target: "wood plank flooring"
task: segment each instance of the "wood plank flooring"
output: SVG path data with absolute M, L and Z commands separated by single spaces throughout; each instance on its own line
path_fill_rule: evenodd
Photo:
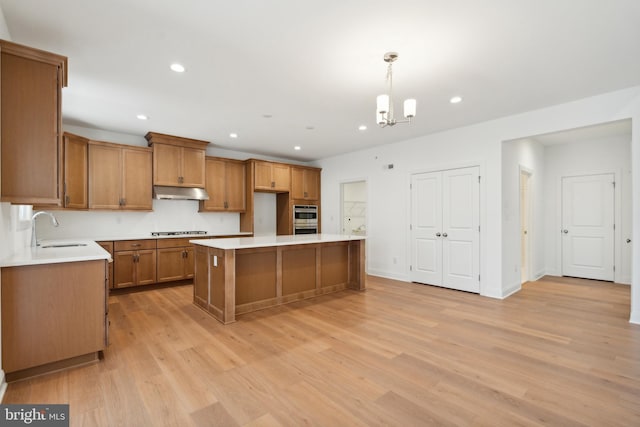
M 429 425 L 458 426 L 640 426 L 640 326 L 628 324 L 630 287 L 595 281 L 551 277 L 525 284 L 522 291 L 503 301 L 435 287 L 394 281 L 368 276 L 366 292 L 347 291 L 240 316 L 238 322 L 224 327 L 192 304 L 192 286 L 171 287 L 110 297 L 111 343 L 101 363 L 10 384 L 3 403 L 70 403 L 71 426 L 425 426 Z

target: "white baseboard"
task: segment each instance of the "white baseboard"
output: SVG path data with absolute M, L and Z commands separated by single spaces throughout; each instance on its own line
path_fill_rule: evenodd
M 629 322 L 631 323 L 640 325 L 640 311 L 632 311 L 630 317 Z
M 367 274 L 374 276 L 390 279 L 395 280 L 406 282 L 410 282 L 411 281 L 408 275 L 394 273 L 382 270 L 368 269 Z
M 505 299 L 521 290 L 522 286 L 520 283 L 519 283 L 508 287 L 509 288 L 503 290 L 502 293 L 501 299 Z
M 548 274 L 552 274 L 544 270 L 542 270 L 535 273 L 533 279 L 532 277 L 531 281 L 536 281 Z
M 0 404 L 3 400 L 3 398 L 7 388 L 7 385 L 5 376 L 4 371 L 0 369 Z

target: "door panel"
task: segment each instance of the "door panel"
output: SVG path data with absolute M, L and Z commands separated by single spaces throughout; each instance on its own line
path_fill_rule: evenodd
M 436 235 L 441 232 L 442 218 L 441 189 L 441 172 L 417 174 L 412 176 L 412 202 L 411 206 L 412 212 L 412 263 L 411 280 L 416 282 L 436 285 L 440 285 L 442 281 L 442 249 L 441 238 Z
M 600 174 L 594 175 L 571 177 L 563 177 L 562 185 L 562 274 L 568 276 L 610 281 L 614 281 L 614 174 Z
M 442 172 L 443 189 L 442 193 L 443 201 L 442 217 L 443 243 L 443 276 L 442 283 L 445 287 L 473 292 L 479 292 L 479 229 L 479 167 L 451 170 Z

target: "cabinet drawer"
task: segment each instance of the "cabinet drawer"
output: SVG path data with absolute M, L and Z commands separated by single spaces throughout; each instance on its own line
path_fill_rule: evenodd
M 157 239 L 157 248 L 160 249 L 165 248 L 184 247 L 190 245 L 189 241 L 192 238 L 170 238 L 166 239 Z
M 114 249 L 116 252 L 121 251 L 135 250 L 148 249 L 156 249 L 156 239 L 147 239 L 143 240 L 136 240 L 114 241 Z

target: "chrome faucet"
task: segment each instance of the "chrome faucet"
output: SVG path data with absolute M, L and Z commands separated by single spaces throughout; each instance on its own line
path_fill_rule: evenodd
M 49 216 L 54 227 L 58 227 L 59 223 L 53 214 L 49 212 L 43 211 L 39 211 L 34 213 L 31 219 L 32 224 L 32 228 L 31 247 L 35 247 L 39 245 L 37 241 L 36 234 L 36 221 L 35 221 L 37 217 L 44 214 Z

